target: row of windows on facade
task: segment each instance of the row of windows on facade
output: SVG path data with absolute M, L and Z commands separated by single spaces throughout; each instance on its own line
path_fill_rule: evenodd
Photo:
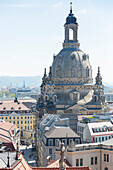
M 25 126 L 25 129 L 28 130 L 32 129 L 32 126 Z M 21 126 L 21 132 L 23 130 L 23 126 Z
M 45 95 L 44 97 L 42 94 L 40 100 L 43 101 L 47 102 L 49 100 L 49 96 Z M 56 104 L 57 100 L 57 96 L 54 96 L 53 99 L 53 100 Z
M 49 139 L 48 142 L 48 146 L 53 146 L 53 139 Z M 60 141 L 66 145 L 67 143 L 67 139 L 63 139 Z M 55 146 L 58 146 L 59 139 L 55 139 Z M 75 141 L 76 144 L 79 144 L 80 142 L 79 138 L 78 140 L 77 138 Z M 69 139 L 69 145 L 73 140 L 74 139 Z
M 75 67 L 73 67 L 71 73 L 72 78 L 73 77 L 77 77 L 77 72 Z M 61 71 L 60 66 L 56 72 L 58 78 L 59 77 L 61 76 Z M 86 77 L 89 77 L 90 75 L 90 71 L 88 67 L 86 69 Z
M 83 133 L 79 133 L 78 131 L 78 136 L 80 136 L 83 140 Z
M 28 117 L 30 116 L 26 117 L 17 117 L 17 119 L 20 119 L 18 118 L 23 119 L 32 119 L 34 117 Z M 0 117 L 0 119 L 8 119 L 8 117 Z M 9 119 L 15 119 L 16 117 L 9 117 Z
M 109 139 L 113 138 L 113 134 L 112 136 L 107 136 L 99 137 L 95 137 L 94 140 L 96 142 L 102 142 Z
M 11 107 L 11 110 L 15 110 L 15 108 L 13 107 Z M 3 110 L 6 110 L 6 107 L 4 107 Z M 21 108 L 22 107 L 17 108 L 20 110 Z
M 113 126 L 109 127 L 102 127 L 98 128 L 100 127 L 96 128 L 92 128 L 93 133 L 103 132 L 112 131 L 113 131 Z
M 8 122 L 15 124 L 21 124 L 19 123 L 23 124 L 23 121 L 12 121 L 14 122 L 10 121 Z M 25 124 L 32 124 L 32 121 L 25 121 Z
M 91 163 L 89 164 L 93 165 L 96 164 L 94 165 L 98 164 L 98 160 L 97 157 L 91 157 Z M 83 166 L 83 159 L 82 158 L 80 159 L 76 159 L 76 166 Z M 109 154 L 104 154 L 104 162 L 109 162 Z
M 84 128 L 85 127 L 78 126 L 78 131 L 83 132 Z
M 109 96 L 105 95 L 106 100 L 109 101 L 113 101 L 113 96 Z

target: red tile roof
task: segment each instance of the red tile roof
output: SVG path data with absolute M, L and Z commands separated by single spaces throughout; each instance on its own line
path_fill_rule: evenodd
M 23 104 L 19 102 L 20 103 L 14 102 L 8 102 L 10 101 L 4 102 L 5 101 L 1 102 L 0 107 L 0 111 L 11 111 L 15 110 L 16 111 L 21 111 L 19 110 L 24 111 L 30 111 L 30 109 L 28 108 Z
M 91 168 L 87 167 L 66 167 L 66 170 L 91 170 Z M 32 170 L 59 170 L 59 168 L 54 168 L 40 167 L 32 167 Z

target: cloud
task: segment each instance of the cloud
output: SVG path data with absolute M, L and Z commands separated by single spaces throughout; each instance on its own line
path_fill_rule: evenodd
M 79 11 L 78 14 L 88 14 L 92 12 L 86 9 L 83 9 Z
M 62 6 L 62 2 L 58 2 L 60 3 L 53 4 L 54 9 L 55 8 L 59 8 L 58 7 Z

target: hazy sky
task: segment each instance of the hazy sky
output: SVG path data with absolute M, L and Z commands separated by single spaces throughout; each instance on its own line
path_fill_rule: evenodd
M 53 58 L 53 54 L 57 54 L 62 48 L 62 43 L 64 39 L 64 30 L 63 26 L 66 18 L 69 12 L 69 0 L 0 0 L 0 75 L 22 76 L 37 75 L 42 75 L 45 67 L 49 70 L 48 68 L 52 63 Z M 79 25 L 79 40 L 81 44 L 81 48 L 85 53 L 89 54 L 89 58 L 93 69 L 93 78 L 95 78 L 98 66 L 102 67 L 101 68 L 101 72 L 104 82 L 112 83 L 113 81 L 113 30 L 113 0 L 72 0 L 73 4 L 73 12 L 77 18 Z

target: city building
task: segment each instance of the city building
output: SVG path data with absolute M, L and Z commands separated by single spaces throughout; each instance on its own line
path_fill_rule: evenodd
M 84 129 L 83 134 L 83 140 L 87 142 L 95 142 L 93 143 L 98 142 L 100 142 L 113 138 L 113 122 L 111 121 L 107 121 L 109 122 L 101 122 L 91 123 L 87 123 Z
M 32 144 L 30 143 L 35 143 L 35 115 L 31 113 L 26 113 L 28 114 L 22 113 L 16 113 L 14 112 L 10 114 L 0 114 L 0 119 L 7 121 L 7 122 L 15 124 L 19 128 L 20 132 L 20 139 L 21 143 L 27 143 L 25 142 Z
M 51 129 L 53 126 L 59 126 L 68 127 L 69 125 L 69 119 L 67 118 L 60 118 L 60 115 L 59 115 L 48 114 L 44 115 L 40 121 L 39 125 L 38 132 L 40 136 L 40 137 L 44 135 L 44 133 Z
M 15 99 L 10 101 L 11 100 L 1 100 L 0 103 L 0 114 L 9 114 L 13 112 L 18 113 L 23 113 L 28 114 L 26 113 L 31 113 L 31 110 L 28 108 L 23 104 L 21 103 L 23 102 L 18 101 L 18 100 L 16 97 Z
M 22 152 L 19 152 L 18 148 L 16 151 L 17 152 L 3 152 L 5 151 L 0 152 L 0 170 L 6 170 L 4 169 L 11 170 L 18 170 L 16 169 L 25 170 L 60 170 L 58 169 L 63 170 L 65 170 L 65 168 L 69 170 L 92 170 L 88 167 L 71 167 L 67 161 L 65 164 L 64 159 L 64 155 L 62 151 L 61 154 L 61 159 L 56 160 L 52 162 L 49 162 L 49 165 L 46 167 L 33 167 L 29 165 L 22 154 Z
M 59 141 L 63 142 L 66 146 L 70 144 L 73 140 L 76 144 L 81 143 L 81 140 L 79 136 L 69 127 L 66 127 L 56 126 L 54 127 L 53 127 L 48 131 L 44 134 L 42 145 L 43 151 L 43 160 L 46 160 L 48 156 L 50 156 L 51 160 L 55 160 L 55 151 L 58 141 Z M 46 164 L 47 166 L 47 161 Z
M 87 134 L 88 132 L 86 129 L 87 129 L 87 125 L 90 130 L 89 126 L 92 126 L 93 128 L 95 127 L 99 127 L 99 123 L 101 127 L 102 126 L 105 126 L 107 121 L 107 124 L 109 121 L 110 125 L 112 125 L 113 113 L 107 112 L 104 113 L 100 113 L 96 114 L 95 113 L 91 116 L 85 117 L 85 114 L 82 118 L 82 120 L 79 120 L 77 124 L 77 133 L 81 138 L 83 142 L 85 138 L 85 142 L 86 142 L 86 138 L 88 137 L 85 137 L 85 132 L 86 132 L 87 136 L 89 135 Z M 88 141 L 87 139 L 87 142 L 91 142 L 91 141 Z M 90 135 L 92 133 L 90 132 L 89 132 Z M 85 130 L 85 131 L 84 133 L 84 128 Z M 100 135 L 100 133 L 97 134 Z M 95 141 L 92 141 L 92 143 L 93 142 Z M 109 139 L 108 137 L 107 139 Z M 103 139 L 104 141 L 104 138 Z
M 76 168 L 78 167 L 82 169 L 83 166 L 92 168 L 90 169 L 93 170 L 112 170 L 113 164 L 113 139 L 107 141 L 105 141 L 101 143 L 97 143 L 81 144 L 75 145 L 74 142 L 71 143 L 65 152 L 66 158 L 66 159 L 71 166 Z M 56 150 L 56 159 L 60 159 L 60 157 L 59 155 L 61 151 L 59 145 Z
M 35 114 L 34 110 L 31 111 L 30 107 L 36 103 L 32 103 L 31 100 L 17 100 L 17 98 L 14 99 L 16 100 L 2 100 L 0 104 L 0 119 L 2 119 L 10 123 L 16 124 L 20 131 L 20 139 L 21 143 L 25 143 L 30 144 L 35 143 Z M 26 103 L 26 107 L 23 103 Z M 27 107 L 28 106 L 29 104 L 29 107 Z
M 105 101 L 104 91 L 104 87 L 102 83 L 102 78 L 100 73 L 100 69 L 98 66 L 98 73 L 97 71 L 96 82 L 93 86 L 92 69 L 89 59 L 89 55 L 83 52 L 80 48 L 80 44 L 78 38 L 78 24 L 77 19 L 72 12 L 72 5 L 70 5 L 70 12 L 67 18 L 66 17 L 66 22 L 64 25 L 65 32 L 65 36 L 63 45 L 63 49 L 56 55 L 53 56 L 53 62 L 48 75 L 46 74 L 46 70 L 45 68 L 43 79 L 42 77 L 41 91 L 41 95 L 39 100 L 37 103 L 37 109 L 42 116 L 45 112 L 54 114 L 55 113 L 59 114 L 62 113 L 62 114 L 71 113 L 75 114 L 79 112 L 80 113 L 94 113 L 103 112 L 103 110 L 109 110 L 109 108 Z M 70 35 L 70 29 L 73 33 L 73 37 L 71 40 Z
M 81 143 L 81 139 L 69 126 L 69 119 L 67 118 L 61 118 L 60 115 L 47 114 L 43 116 L 39 124 L 38 133 L 38 152 L 40 157 L 39 161 L 40 160 L 44 163 L 41 165 L 46 166 L 47 166 L 47 159 L 49 155 L 51 160 L 55 160 L 55 152 L 56 146 L 58 142 L 59 141 L 64 142 L 66 146 L 69 145 L 72 140 L 74 140 L 75 143 Z
M 3 147 L 5 151 L 6 150 L 14 151 L 16 147 L 17 143 L 20 144 L 20 134 L 19 129 L 16 125 L 5 121 L 1 119 L 0 120 L 0 147 Z

